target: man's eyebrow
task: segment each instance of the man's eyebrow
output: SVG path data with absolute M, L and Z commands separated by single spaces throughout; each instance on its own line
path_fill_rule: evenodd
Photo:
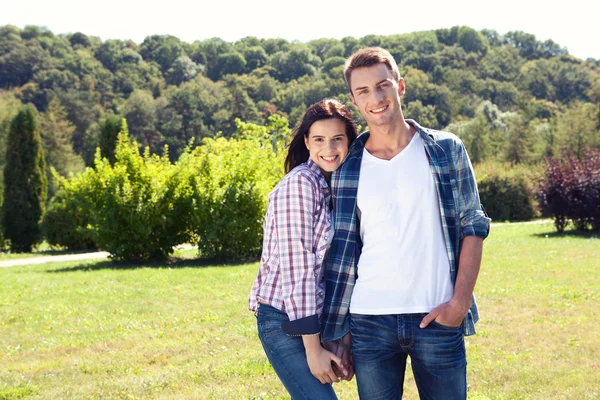
M 387 82 L 390 80 L 387 78 L 376 83 L 375 86 L 379 85 L 385 82 Z M 369 87 L 365 86 L 362 86 L 364 87 L 358 87 L 354 88 L 354 91 L 358 91 L 363 89 L 367 89 Z

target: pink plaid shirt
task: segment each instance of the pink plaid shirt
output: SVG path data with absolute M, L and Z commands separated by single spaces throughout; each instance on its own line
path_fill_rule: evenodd
M 317 165 L 310 159 L 289 172 L 279 183 L 270 194 L 264 225 L 264 234 L 261 264 L 249 298 L 249 310 L 256 311 L 258 298 L 278 309 L 287 313 L 291 321 L 315 315 L 320 316 L 323 308 L 325 284 L 322 269 L 323 260 L 332 238 L 331 210 L 331 197 L 329 187 Z

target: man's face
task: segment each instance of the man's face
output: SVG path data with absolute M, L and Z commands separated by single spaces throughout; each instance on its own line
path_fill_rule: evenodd
M 395 80 L 391 72 L 385 64 L 381 63 L 373 66 L 355 69 L 350 76 L 351 94 L 354 104 L 365 120 L 370 126 L 384 126 L 389 124 L 401 115 L 400 97 L 404 94 L 404 81 L 401 77 L 399 81 Z

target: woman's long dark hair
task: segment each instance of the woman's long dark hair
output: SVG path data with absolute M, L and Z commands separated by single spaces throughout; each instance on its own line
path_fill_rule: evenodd
M 357 136 L 357 129 L 352 117 L 350 110 L 343 104 L 336 100 L 330 99 L 325 99 L 310 106 L 304 114 L 299 125 L 294 130 L 292 134 L 292 139 L 288 147 L 288 153 L 285 160 L 285 170 L 286 174 L 299 165 L 307 161 L 309 157 L 309 152 L 305 144 L 305 139 L 308 135 L 312 124 L 320 120 L 334 118 L 338 119 L 345 124 L 349 146 Z

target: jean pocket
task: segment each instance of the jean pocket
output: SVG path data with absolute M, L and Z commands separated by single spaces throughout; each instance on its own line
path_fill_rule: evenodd
M 434 320 L 433 320 L 429 323 L 434 327 L 436 327 L 441 329 L 455 331 L 461 329 L 462 325 L 463 324 L 456 326 L 452 326 L 444 325 Z

